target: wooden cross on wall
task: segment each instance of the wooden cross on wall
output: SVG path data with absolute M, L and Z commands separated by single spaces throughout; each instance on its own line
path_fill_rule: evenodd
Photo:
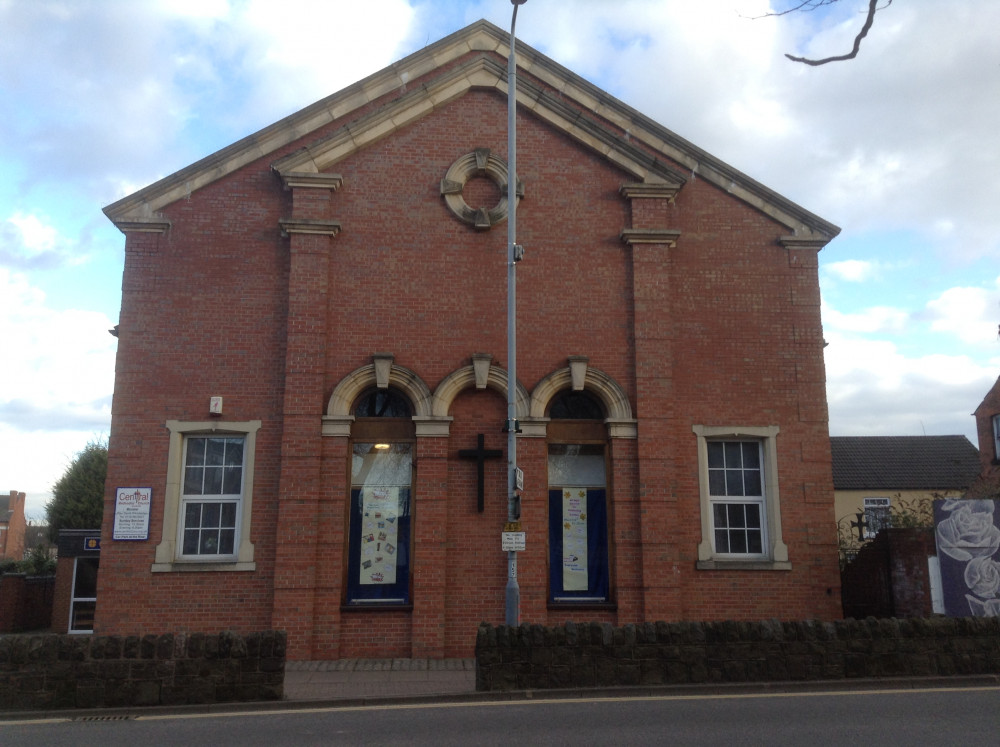
M 475 459 L 477 462 L 477 506 L 480 513 L 484 511 L 484 497 L 485 475 L 484 468 L 486 459 L 499 458 L 503 456 L 503 451 L 496 449 L 485 449 L 484 444 L 484 434 L 481 433 L 477 435 L 477 447 L 474 449 L 461 449 L 458 453 L 461 458 L 468 459 Z
M 864 513 L 857 513 L 857 522 L 850 522 L 851 528 L 857 529 L 859 541 L 863 541 L 866 539 L 865 534 L 868 527 L 867 521 Z

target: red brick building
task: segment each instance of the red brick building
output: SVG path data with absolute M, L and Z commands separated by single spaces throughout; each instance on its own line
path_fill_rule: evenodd
M 103 633 L 286 629 L 292 659 L 468 656 L 480 621 L 503 622 L 507 562 L 499 541 L 507 515 L 507 487 L 506 444 L 506 33 L 481 21 L 105 209 L 127 240 L 95 632 Z M 518 463 L 526 475 L 521 518 L 528 542 L 518 558 L 522 622 L 836 618 L 841 614 L 816 254 L 839 230 L 691 144 L 526 46 L 518 52 L 518 239 L 527 253 L 518 266 Z M 147 539 L 116 539 L 115 516 L 141 487 L 151 490 Z M 477 449 L 482 433 L 483 507 L 479 510 L 478 462 L 459 453 Z
M 975 497 L 997 497 L 1000 493 L 1000 379 L 999 377 L 975 411 L 981 468 L 980 480 L 970 494 Z
M 12 489 L 8 495 L 0 495 L 0 559 L 15 560 L 19 561 L 24 559 L 26 526 L 25 509 L 26 494 Z

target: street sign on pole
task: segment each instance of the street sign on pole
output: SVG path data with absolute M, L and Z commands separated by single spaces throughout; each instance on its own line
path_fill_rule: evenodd
M 526 533 L 522 531 L 518 532 L 502 532 L 502 551 L 507 552 L 523 552 L 526 548 Z

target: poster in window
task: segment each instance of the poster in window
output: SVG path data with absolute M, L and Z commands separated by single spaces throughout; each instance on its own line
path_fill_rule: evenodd
M 113 540 L 148 540 L 152 488 L 145 488 L 116 488 L 116 494 L 113 533 Z
M 588 564 L 587 490 L 579 488 L 565 488 L 563 492 L 562 518 L 563 522 L 563 551 L 562 566 L 564 591 L 585 591 L 589 588 Z
M 362 492 L 359 583 L 363 585 L 390 585 L 396 583 L 398 536 L 398 525 L 400 510 L 399 487 L 365 487 Z

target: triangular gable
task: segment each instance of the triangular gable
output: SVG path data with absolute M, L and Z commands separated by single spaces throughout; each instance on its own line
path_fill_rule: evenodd
M 340 91 L 137 192 L 106 207 L 104 212 L 121 230 L 157 230 L 164 222 L 158 211 L 201 188 L 340 119 L 345 126 L 274 163 L 273 168 L 284 176 L 327 171 L 342 159 L 475 89 L 492 88 L 506 95 L 509 34 L 486 21 L 479 21 Z M 530 47 L 518 42 L 518 68 L 528 76 L 518 76 L 518 105 L 563 134 L 606 158 L 634 179 L 633 189 L 640 185 L 677 190 L 687 181 L 673 163 L 768 215 L 792 233 L 782 241 L 823 245 L 839 233 L 839 228 L 786 199 L 641 114 Z M 391 93 L 396 99 L 353 120 L 351 114 Z M 544 83 L 540 87 L 529 76 Z

